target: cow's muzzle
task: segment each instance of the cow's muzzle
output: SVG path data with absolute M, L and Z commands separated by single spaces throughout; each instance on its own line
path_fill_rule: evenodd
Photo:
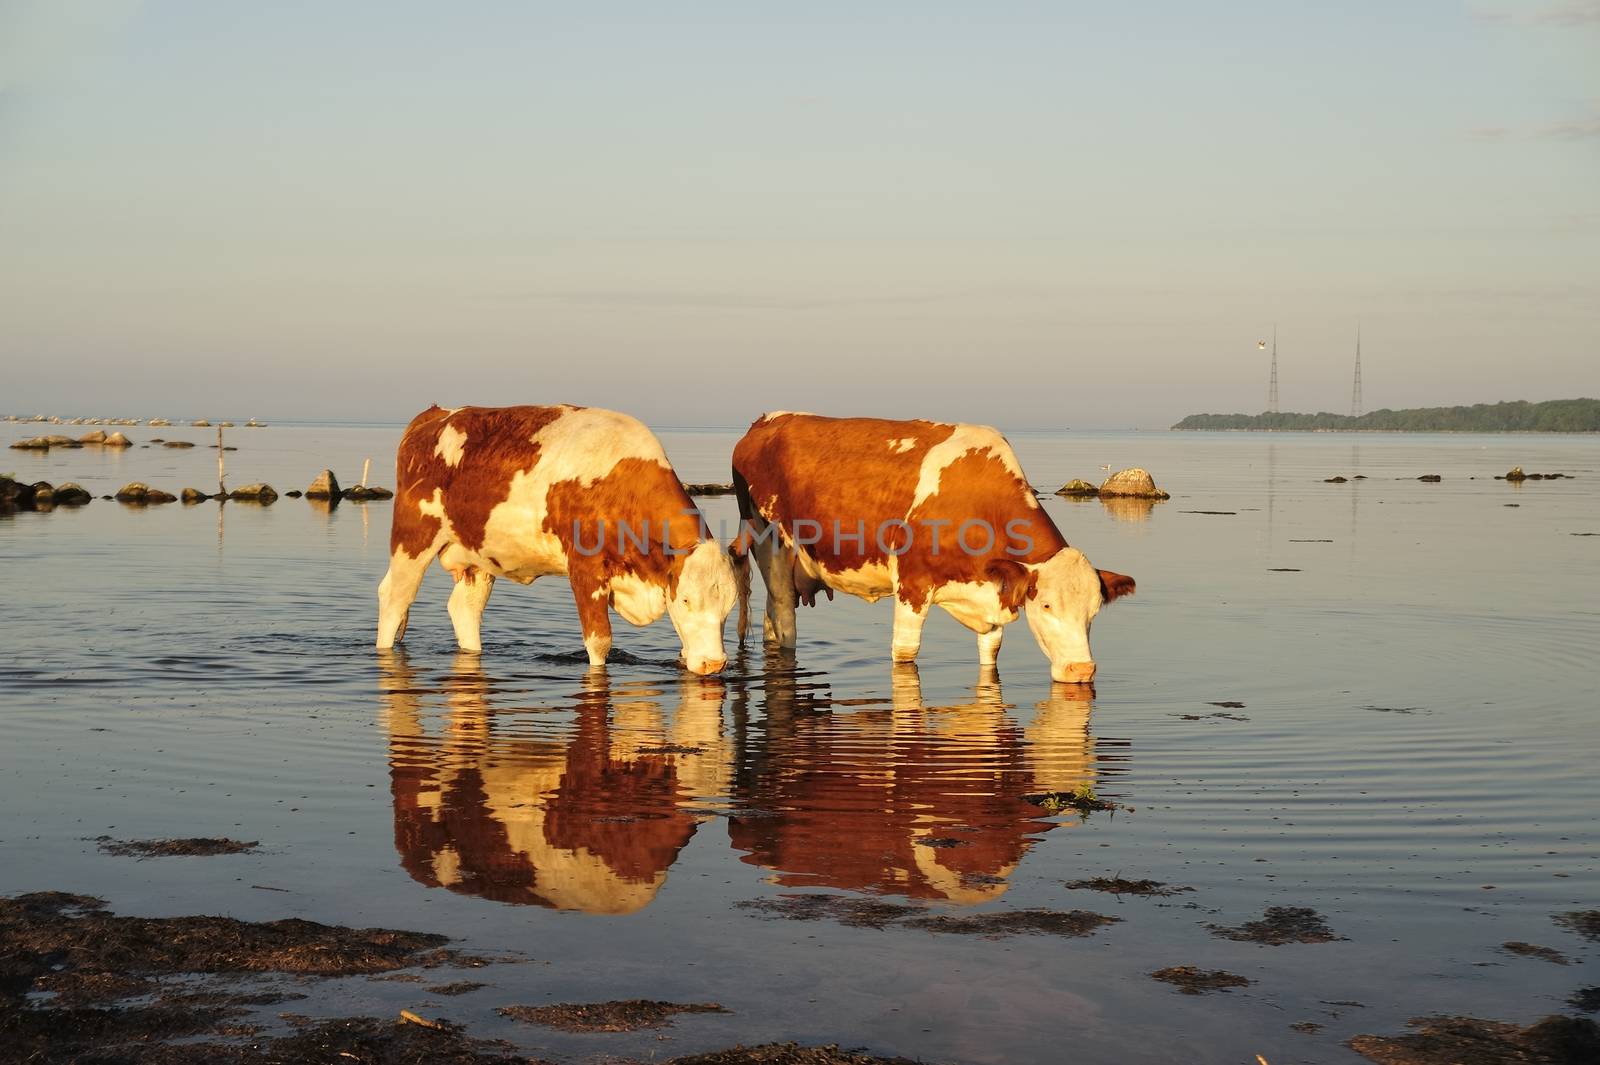
M 1058 664 L 1053 664 L 1051 670 L 1052 678 L 1055 682 L 1085 684 L 1092 682 L 1096 673 L 1096 666 L 1093 661 Z
M 692 673 L 703 676 L 717 673 L 723 670 L 728 660 L 724 657 L 685 660 L 685 667 Z

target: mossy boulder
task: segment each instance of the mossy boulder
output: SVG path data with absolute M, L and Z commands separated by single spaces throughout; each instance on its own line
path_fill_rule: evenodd
M 1059 496 L 1070 497 L 1094 497 L 1100 493 L 1100 489 L 1094 485 L 1082 479 L 1076 479 L 1069 481 L 1054 493 Z
M 1102 497 L 1126 497 L 1156 499 L 1169 499 L 1169 494 L 1157 487 L 1150 473 L 1142 468 L 1135 467 L 1118 471 L 1106 479 L 1099 488 L 1098 494 Z
M 229 493 L 229 498 L 236 501 L 243 501 L 254 502 L 264 505 L 269 505 L 277 500 L 279 494 L 270 485 L 263 483 L 255 483 L 238 488 Z

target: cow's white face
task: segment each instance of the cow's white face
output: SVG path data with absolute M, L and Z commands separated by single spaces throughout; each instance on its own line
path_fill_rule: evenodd
M 682 660 L 688 670 L 701 675 L 719 672 L 727 663 L 722 639 L 725 622 L 735 602 L 736 588 L 732 566 L 722 546 L 714 540 L 709 539 L 699 543 L 684 559 L 674 595 L 668 599 L 667 610 L 682 643 Z
M 1028 625 L 1051 664 L 1052 679 L 1057 682 L 1086 683 L 1093 680 L 1096 668 L 1089 647 L 1089 629 L 1104 603 L 1134 591 L 1134 580 L 1120 574 L 1098 570 L 1076 549 L 1067 547 L 1033 569 L 1035 574 L 1034 595 L 1026 600 L 1025 609 Z

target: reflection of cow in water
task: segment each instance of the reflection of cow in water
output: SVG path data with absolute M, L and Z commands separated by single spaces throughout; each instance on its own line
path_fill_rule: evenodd
M 765 731 L 762 749 L 744 753 L 739 800 L 762 815 L 731 819 L 730 838 L 748 862 L 776 870 L 775 882 L 789 886 L 823 886 L 974 904 L 1003 894 L 1009 876 L 1035 841 L 1054 824 L 1020 796 L 1040 791 L 1069 791 L 1094 780 L 1094 763 L 1087 732 L 1093 689 L 1082 685 L 1053 685 L 1049 698 L 1037 704 L 1030 725 L 1020 726 L 1003 703 L 997 678 L 987 671 L 972 703 L 924 708 L 915 665 L 895 669 L 892 710 L 862 709 L 836 714 L 810 714 L 808 692 L 797 689 L 793 674 L 768 674 Z
M 727 757 L 721 736 L 722 684 L 696 678 L 677 680 L 679 706 L 670 731 L 663 727 L 660 689 L 612 690 L 601 676 L 591 676 L 576 701 L 573 731 L 547 737 L 511 730 L 510 723 L 528 727 L 529 716 L 509 714 L 497 725 L 477 656 L 461 656 L 445 697 L 451 712 L 442 737 L 424 731 L 412 672 L 398 655 L 385 662 L 395 843 L 405 870 L 421 883 L 505 902 L 614 914 L 633 912 L 649 904 L 665 881 L 667 870 L 694 832 L 697 819 L 679 807 L 688 797 L 719 793 L 725 786 Z M 703 752 L 686 758 L 660 749 L 670 744 Z

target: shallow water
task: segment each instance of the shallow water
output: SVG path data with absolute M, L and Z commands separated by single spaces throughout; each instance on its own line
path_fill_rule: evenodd
M 1524 1021 L 1555 1011 L 1574 988 L 1600 983 L 1595 947 L 1551 922 L 1552 913 L 1600 906 L 1595 651 L 1600 645 L 1600 535 L 1600 487 L 1600 440 L 1586 437 L 1015 433 L 1011 440 L 1037 486 L 1143 464 L 1174 497 L 1154 507 L 1046 500 L 1066 536 L 1098 565 L 1136 576 L 1140 592 L 1107 608 L 1093 634 L 1100 674 L 1093 691 L 1055 685 L 1025 625 L 1012 627 L 997 676 L 979 675 L 973 638 L 942 614 L 929 620 L 919 670 L 890 668 L 888 605 L 842 600 L 801 611 L 798 655 L 787 661 L 748 647 L 719 681 L 680 675 L 670 625 L 616 629 L 627 660 L 589 677 L 566 585 L 499 586 L 485 616 L 483 656 L 455 654 L 438 570 L 425 581 L 403 653 L 373 652 L 374 590 L 387 562 L 388 504 L 127 508 L 114 503 L 0 517 L 2 717 L 0 893 L 56 888 L 102 895 L 121 913 L 286 917 L 445 932 L 471 950 L 518 952 L 530 961 L 478 972 L 489 986 L 460 998 L 433 999 L 419 985 L 351 978 L 302 1012 L 332 1015 L 414 1009 L 562 1060 L 671 1054 L 776 1039 L 831 1041 L 936 1061 L 1217 1062 L 1350 1062 L 1342 1040 L 1436 1011 Z M 1084 908 L 1122 919 L 1083 938 L 971 936 L 773 919 L 735 904 L 809 891 L 884 899 L 953 914 Z M 368 455 L 386 485 L 399 427 L 278 426 L 229 432 L 229 481 L 302 488 L 327 463 L 351 483 Z M 10 453 L 3 466 L 30 480 L 79 480 L 99 496 L 134 478 L 171 490 L 215 483 L 216 452 L 201 448 Z M 684 1016 L 663 1032 L 575 1036 L 505 1021 L 494 1006 L 636 997 L 722 1002 L 733 1014 Z M 1344 941 L 1273 947 L 1216 938 L 1206 924 L 1238 925 L 1277 905 L 1316 908 Z M 263 841 L 256 855 L 138 860 L 100 853 L 97 838 L 217 835 Z M 684 480 L 724 480 L 733 431 L 661 432 Z M 1227 995 L 1184 996 L 1146 974 L 1184 963 L 1231 970 L 1257 982 Z M 1124 806 L 1114 813 L 1050 815 L 1020 796 L 1087 785 Z M 1121 874 L 1195 888 L 1170 898 L 1119 897 L 1065 888 L 1066 881 Z M 1491 478 L 1515 465 L 1579 478 L 1514 486 Z M 1570 967 L 1502 952 L 1511 939 L 1560 949 Z M 213 442 L 214 430 L 138 428 L 129 434 Z M 733 525 L 731 500 L 711 499 L 707 514 Z

